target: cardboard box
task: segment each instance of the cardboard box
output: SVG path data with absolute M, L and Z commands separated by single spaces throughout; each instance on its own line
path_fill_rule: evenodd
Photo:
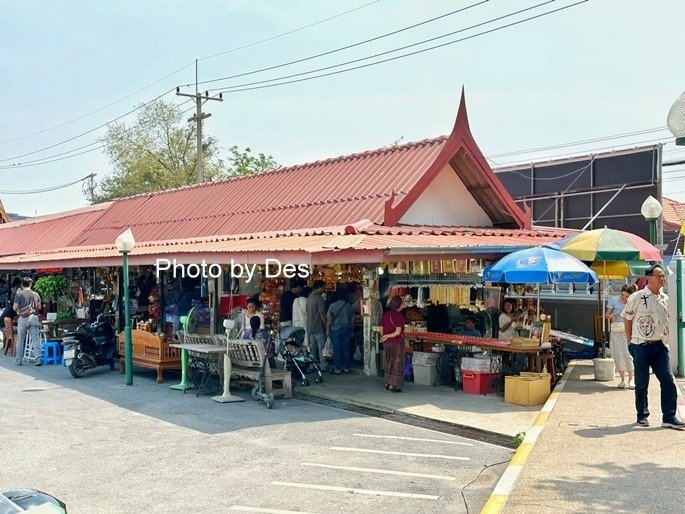
M 492 394 L 496 392 L 493 386 L 493 380 L 499 376 L 499 373 L 471 371 L 462 369 L 462 381 L 464 393 L 473 394 Z
M 545 403 L 551 392 L 550 385 L 550 378 L 547 373 L 544 377 L 528 376 L 509 376 L 505 377 L 505 403 L 525 406 L 538 405 Z

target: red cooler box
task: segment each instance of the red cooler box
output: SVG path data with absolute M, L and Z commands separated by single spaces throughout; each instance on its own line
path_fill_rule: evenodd
M 482 372 L 474 371 L 462 370 L 462 376 L 463 392 L 470 394 L 493 394 L 496 392 L 492 386 L 493 382 L 493 379 L 497 377 L 499 373 Z

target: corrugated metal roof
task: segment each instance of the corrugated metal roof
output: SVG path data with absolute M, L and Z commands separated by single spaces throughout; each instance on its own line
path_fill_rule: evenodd
M 358 262 L 366 262 L 368 255 L 364 251 L 386 251 L 394 249 L 415 249 L 444 248 L 455 254 L 462 252 L 489 254 L 494 253 L 506 253 L 508 247 L 535 246 L 553 242 L 568 234 L 569 231 L 545 228 L 530 230 L 495 229 L 447 227 L 384 227 L 374 225 L 354 233 L 335 227 L 320 229 L 321 233 L 305 235 L 292 233 L 276 236 L 269 234 L 253 234 L 251 238 L 238 239 L 234 236 L 194 238 L 179 240 L 146 242 L 135 246 L 130 257 L 139 263 L 153 263 L 156 257 L 172 257 L 176 255 L 212 255 L 217 263 L 227 262 L 234 256 L 238 258 L 253 255 L 266 255 L 272 258 L 280 258 L 279 254 L 319 254 L 318 261 L 336 262 L 336 252 L 351 249 L 359 251 Z M 16 256 L 0 258 L 0 267 L 18 263 L 25 265 L 46 265 L 78 260 L 82 266 L 95 266 L 118 261 L 121 257 L 113 244 L 102 245 L 74 246 Z
M 675 230 L 679 230 L 685 220 L 685 204 L 666 197 L 662 197 L 663 217 L 663 222 L 666 229 Z
M 365 217 L 376 223 L 382 223 L 385 203 L 395 191 L 399 199 L 412 188 L 439 152 L 447 138 L 441 137 L 395 147 L 391 147 L 267 172 L 247 177 L 242 177 L 121 199 L 114 202 L 104 217 L 89 227 L 75 244 L 103 244 L 112 242 L 125 228 L 131 227 L 136 239 L 143 241 L 184 238 L 197 236 L 297 229 L 313 225 L 323 226 L 354 222 Z
M 0 255 L 9 255 L 34 252 L 72 245 L 75 238 L 101 215 L 112 203 L 103 203 L 52 215 L 37 217 L 4 224 L 0 224 Z

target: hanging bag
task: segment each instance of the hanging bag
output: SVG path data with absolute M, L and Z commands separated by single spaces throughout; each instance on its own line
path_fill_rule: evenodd
M 329 335 L 326 339 L 325 345 L 323 349 L 323 357 L 328 359 L 333 358 L 334 351 L 332 341 L 330 336 Z

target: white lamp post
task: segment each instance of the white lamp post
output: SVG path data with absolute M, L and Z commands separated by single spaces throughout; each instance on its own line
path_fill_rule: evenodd
M 118 250 L 123 255 L 124 295 L 124 309 L 125 325 L 124 329 L 125 335 L 125 385 L 133 385 L 132 365 L 132 342 L 130 316 L 129 283 L 128 255 L 135 246 L 135 240 L 132 232 L 129 228 L 117 237 L 115 243 Z
M 667 125 L 669 130 L 676 137 L 676 145 L 685 145 L 685 91 L 675 102 L 672 106 L 667 117 Z
M 654 245 L 657 243 L 657 232 L 656 223 L 662 213 L 662 207 L 658 200 L 657 201 L 651 194 L 644 202 L 641 207 L 641 213 L 645 219 L 649 222 L 649 239 L 651 244 Z

